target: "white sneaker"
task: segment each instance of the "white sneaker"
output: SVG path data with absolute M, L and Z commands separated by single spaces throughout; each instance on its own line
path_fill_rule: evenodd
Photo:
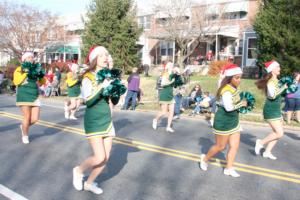
M 240 174 L 237 173 L 234 169 L 235 168 L 231 168 L 229 169 L 225 168 L 224 171 L 224 175 L 226 175 L 231 176 L 235 178 L 240 177 Z
M 256 140 L 255 149 L 255 154 L 258 155 L 259 155 L 261 150 L 264 146 L 260 143 L 262 141 L 259 139 Z
M 69 117 L 70 113 L 67 111 L 65 111 L 65 118 L 68 119 L 69 119 L 70 115 Z
M 203 171 L 207 171 L 208 165 L 208 163 L 204 161 L 204 159 L 206 155 L 205 154 L 201 154 L 200 159 L 200 167 Z
M 157 128 L 157 120 L 155 119 L 153 119 L 152 127 L 155 131 Z
M 23 134 L 22 123 L 20 126 L 22 137 L 22 142 L 25 144 L 29 144 L 29 137 Z
M 166 130 L 168 132 L 169 132 L 173 133 L 174 131 L 171 127 L 167 127 Z
M 276 160 L 278 158 L 276 157 L 271 153 L 269 152 L 264 152 L 263 155 L 264 158 L 268 158 L 272 160 Z
M 80 191 L 81 190 L 83 189 L 83 174 L 78 173 L 78 167 L 79 166 L 73 168 L 73 185 L 75 189 Z
M 178 119 L 181 118 L 177 115 L 176 115 L 172 118 L 174 119 Z
M 92 184 L 88 184 L 87 182 L 84 182 L 84 190 L 94 192 L 92 193 L 98 194 L 102 194 L 103 192 L 103 191 L 99 186 L 98 188 L 97 183 L 93 182 Z
M 70 116 L 69 119 L 73 120 L 77 120 L 78 119 L 74 116 Z

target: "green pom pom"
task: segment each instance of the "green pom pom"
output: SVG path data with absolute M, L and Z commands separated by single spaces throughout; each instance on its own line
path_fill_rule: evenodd
M 242 100 L 246 100 L 247 102 L 247 107 L 243 107 L 239 108 L 239 112 L 243 114 L 244 114 L 248 113 L 254 109 L 255 99 L 253 95 L 251 93 L 247 92 L 241 92 L 240 95 L 241 102 Z
M 45 74 L 45 72 L 41 65 L 42 64 L 36 63 L 24 62 L 21 67 L 23 71 L 27 73 L 28 80 L 29 79 L 34 81 L 39 80 L 43 78 Z
M 115 105 L 119 102 L 120 96 L 124 94 L 126 92 L 126 88 L 121 82 L 119 79 L 114 79 L 116 80 L 112 81 L 110 85 L 103 89 L 101 96 L 106 98 L 110 98 L 113 104 Z
M 177 74 L 170 74 L 169 78 L 170 80 L 175 79 L 174 84 L 173 82 L 173 87 L 176 88 L 183 85 L 184 83 L 184 82 L 181 76 Z
M 291 93 L 295 93 L 297 90 L 297 84 L 293 78 L 292 76 L 283 76 L 279 81 L 279 87 L 281 87 L 286 84 L 287 84 L 287 88 L 288 87 L 282 94 L 284 96 Z
M 113 79 L 120 78 L 121 78 L 122 71 L 119 69 L 111 69 L 111 76 Z
M 111 78 L 111 72 L 108 68 L 104 68 L 104 69 L 99 70 L 96 75 L 96 80 L 98 84 L 103 82 L 105 80 L 103 79 L 110 78 Z

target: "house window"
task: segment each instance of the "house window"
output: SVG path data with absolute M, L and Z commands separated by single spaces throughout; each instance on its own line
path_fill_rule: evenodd
M 248 41 L 248 56 L 247 54 L 248 59 L 256 59 L 257 57 L 257 39 L 255 38 L 249 38 Z
M 147 16 L 142 16 L 138 18 L 138 26 L 141 28 L 146 29 L 150 29 L 151 27 L 151 16 L 149 15 Z
M 172 56 L 173 54 L 173 42 L 167 41 L 161 41 L 160 43 L 160 47 L 161 53 L 160 51 L 161 56 Z

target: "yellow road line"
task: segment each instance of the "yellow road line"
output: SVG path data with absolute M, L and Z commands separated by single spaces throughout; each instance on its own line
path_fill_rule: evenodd
M 190 153 L 162 147 L 141 142 L 127 139 L 123 138 L 116 137 L 114 140 L 115 143 L 117 143 L 133 147 L 140 149 L 154 152 L 180 158 L 197 162 L 199 162 L 200 156 L 197 154 Z M 294 178 L 300 178 L 300 175 L 291 173 L 283 172 L 275 170 L 248 165 L 240 163 L 235 163 L 235 166 L 242 166 L 240 167 L 236 167 L 237 170 L 250 173 L 269 177 L 277 179 L 289 181 L 289 182 L 300 183 L 300 180 Z M 74 133 L 78 134 L 83 135 L 83 130 L 76 128 L 57 124 L 50 122 L 39 120 L 37 124 L 44 126 Z M 9 113 L 2 112 L 0 115 L 14 119 L 21 120 L 22 116 Z M 211 159 L 215 162 L 210 162 L 210 164 L 217 166 L 226 166 L 221 163 L 226 163 L 226 160 L 216 159 Z M 277 175 L 273 175 L 278 174 L 287 176 L 291 176 L 293 178 L 284 177 Z M 264 172 L 255 171 L 251 170 L 252 169 L 259 170 Z M 249 167 L 250 169 L 244 169 Z M 274 174 L 269 174 L 273 172 Z
M 189 156 L 194 158 L 200 160 L 200 158 L 199 154 L 196 154 L 183 151 L 177 150 L 172 149 L 154 145 L 145 143 L 139 141 L 131 140 L 124 138 L 116 137 L 115 136 L 114 141 L 119 140 L 119 141 L 130 142 L 130 143 L 157 149 L 167 153 L 167 152 L 176 153 L 183 155 Z M 249 165 L 241 163 L 235 162 L 234 165 L 246 168 L 258 170 L 271 173 L 287 176 L 290 176 L 294 178 L 300 178 L 300 175 L 292 173 L 284 172 L 265 168 Z M 48 127 L 57 128 L 57 127 L 64 131 L 67 131 L 81 135 L 84 135 L 84 131 L 82 129 L 66 126 L 45 121 L 39 119 L 38 124 L 47 126 Z M 22 116 L 10 113 L 3 113 L 15 118 L 16 119 L 22 119 Z M 218 159 L 217 158 L 218 162 L 225 163 L 226 163 L 226 160 Z M 216 162 L 216 158 L 212 158 L 211 160 Z

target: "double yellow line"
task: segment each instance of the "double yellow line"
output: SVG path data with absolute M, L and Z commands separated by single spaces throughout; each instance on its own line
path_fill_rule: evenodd
M 178 150 L 163 147 L 145 143 L 138 141 L 128 139 L 119 137 L 114 137 L 114 143 L 122 144 L 128 146 L 136 148 L 166 155 L 188 160 L 196 162 L 200 162 L 200 158 L 199 154 L 196 154 Z M 261 167 L 244 164 L 235 162 L 234 164 L 236 170 L 244 172 L 263 176 L 276 179 L 295 183 L 300 184 L 300 175 L 298 174 L 280 171 L 270 169 Z M 82 129 L 66 126 L 45 121 L 39 120 L 37 124 L 48 127 L 60 130 L 66 132 L 73 133 L 81 135 L 85 135 Z M 210 160 L 210 164 L 221 167 L 223 167 L 226 165 L 226 161 L 224 160 L 214 158 Z M 22 116 L 10 113 L 4 112 L 0 112 L 0 116 L 20 120 L 22 120 Z

